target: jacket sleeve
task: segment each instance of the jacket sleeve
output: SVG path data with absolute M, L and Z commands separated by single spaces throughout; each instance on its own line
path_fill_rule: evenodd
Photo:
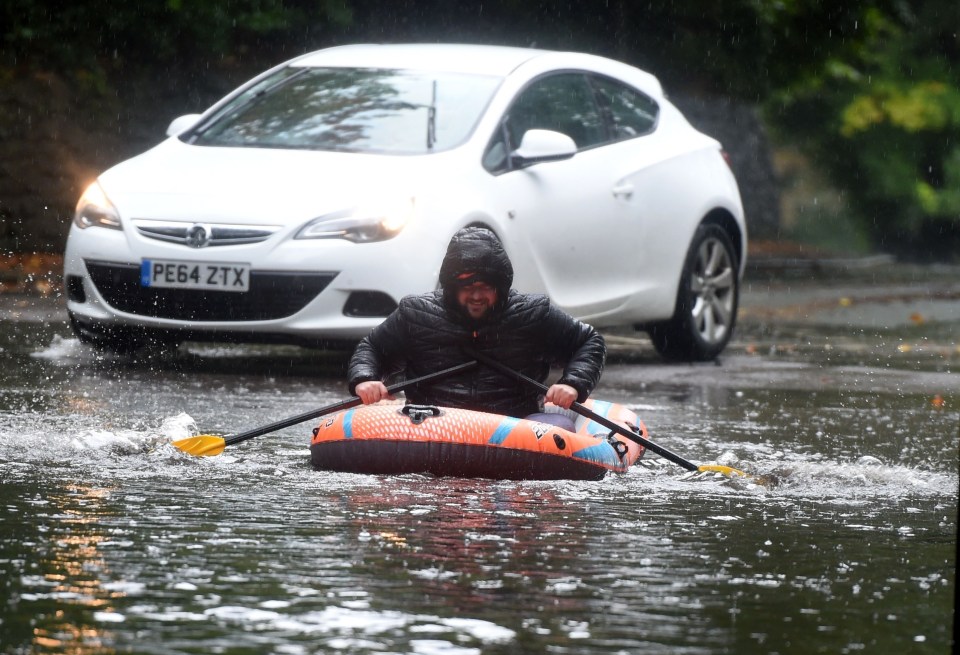
M 578 391 L 578 402 L 585 401 L 598 384 L 605 364 L 606 348 L 602 335 L 593 327 L 572 317 L 551 305 L 547 321 L 551 333 L 548 337 L 556 347 L 555 355 L 557 364 L 563 366 L 563 373 L 558 383 L 571 386 Z
M 382 380 L 399 365 L 404 326 L 401 312 L 397 309 L 359 342 L 349 362 L 347 375 L 348 391 L 351 395 L 355 395 L 356 386 L 362 382 L 373 380 Z

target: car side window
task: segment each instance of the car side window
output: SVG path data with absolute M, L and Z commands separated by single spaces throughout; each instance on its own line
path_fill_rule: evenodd
M 612 126 L 614 140 L 621 141 L 652 132 L 656 127 L 659 111 L 659 107 L 653 99 L 638 91 L 608 78 L 593 77 L 592 84 Z
M 510 169 L 508 154 L 519 146 L 525 132 L 530 129 L 543 129 L 556 131 L 570 136 L 580 150 L 611 141 L 593 90 L 584 73 L 561 73 L 537 80 L 524 90 L 514 101 L 485 152 L 482 163 L 485 169 L 494 174 L 505 172 Z
M 584 74 L 576 73 L 562 73 L 543 78 L 534 82 L 516 98 L 508 113 L 506 125 L 512 148 L 518 147 L 525 132 L 530 129 L 543 129 L 556 131 L 570 136 L 580 150 L 608 141 L 606 129 L 592 90 Z

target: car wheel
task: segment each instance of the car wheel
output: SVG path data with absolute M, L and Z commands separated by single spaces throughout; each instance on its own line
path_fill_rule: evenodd
M 129 328 L 117 326 L 105 326 L 88 324 L 77 319 L 71 312 L 69 317 L 72 330 L 81 343 L 92 346 L 98 350 L 107 351 L 118 354 L 127 354 L 135 352 L 148 344 L 148 339 L 143 335 L 138 334 Z
M 648 331 L 657 351 L 667 359 L 687 361 L 706 361 L 716 358 L 729 342 L 736 321 L 739 293 L 738 263 L 730 237 L 720 226 L 705 223 L 697 228 L 687 254 L 681 276 L 674 316 L 669 320 L 655 325 Z

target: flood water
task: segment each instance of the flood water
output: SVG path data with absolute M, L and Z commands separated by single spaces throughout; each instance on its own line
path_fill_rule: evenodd
M 920 370 L 883 360 L 733 351 L 719 366 L 662 365 L 652 354 L 610 364 L 596 396 L 633 407 L 659 442 L 696 463 L 720 462 L 761 473 L 768 485 L 716 477 L 688 477 L 682 469 L 652 454 L 627 474 L 595 482 L 501 482 L 408 476 L 382 477 L 316 472 L 309 467 L 309 423 L 230 447 L 219 457 L 196 459 L 170 446 L 169 441 L 202 432 L 230 433 L 264 425 L 344 398 L 343 358 L 299 349 L 189 345 L 163 360 L 103 358 L 76 343 L 62 323 L 0 320 L 0 650 L 4 653 L 409 653 L 443 655 L 510 653 L 947 653 L 951 651 L 956 569 L 960 384 L 954 372 L 957 360 Z

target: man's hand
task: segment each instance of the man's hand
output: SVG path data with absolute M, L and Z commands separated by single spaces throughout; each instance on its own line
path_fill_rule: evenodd
M 355 394 L 361 399 L 364 404 L 373 404 L 383 399 L 394 400 L 394 398 L 389 392 L 386 386 L 380 381 L 366 381 L 359 384 L 355 387 Z
M 569 409 L 572 404 L 578 399 L 578 393 L 576 389 L 568 385 L 562 384 L 554 384 L 548 390 L 545 396 L 545 400 L 565 409 Z

